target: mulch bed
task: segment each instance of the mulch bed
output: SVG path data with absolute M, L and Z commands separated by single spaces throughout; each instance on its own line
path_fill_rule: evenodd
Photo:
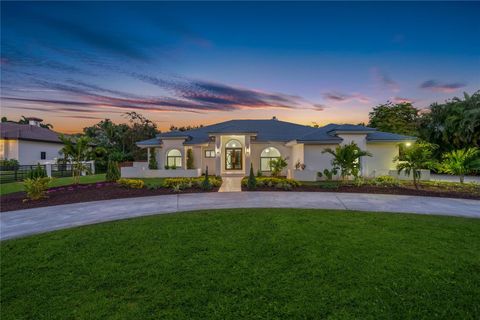
M 440 190 L 422 189 L 417 190 L 413 188 L 397 187 L 382 187 L 366 185 L 358 187 L 346 185 L 347 186 L 339 186 L 336 188 L 324 188 L 316 186 L 300 186 L 293 189 L 292 191 L 305 192 L 332 192 L 355 193 L 384 194 L 409 195 L 416 196 L 420 196 L 443 197 L 450 198 L 471 199 L 480 200 L 480 195 L 465 192 Z M 284 191 L 284 190 L 271 187 L 259 187 L 254 191 Z M 248 191 L 247 187 L 242 187 L 242 191 Z
M 18 192 L 0 196 L 0 212 L 24 209 L 49 206 L 92 201 L 126 198 L 161 195 L 176 194 L 169 189 L 163 188 L 152 190 L 146 188 L 138 189 L 127 188 L 114 183 L 95 183 L 91 184 L 83 184 L 52 188 L 48 190 L 48 198 L 36 201 L 22 201 L 27 198 L 25 192 Z M 191 188 L 189 189 L 182 189 L 182 193 L 218 192 L 218 188 L 214 188 L 210 191 L 204 191 L 200 189 Z

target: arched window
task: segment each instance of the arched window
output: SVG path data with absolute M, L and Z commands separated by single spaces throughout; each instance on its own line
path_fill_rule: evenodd
M 233 140 L 229 140 L 225 146 L 227 148 L 241 148 L 242 146 L 240 142 L 238 140 L 232 139 Z
M 167 160 L 166 164 L 171 168 L 181 168 L 182 166 L 182 155 L 180 151 L 176 149 L 172 149 L 167 152 Z
M 262 152 L 260 156 L 260 170 L 262 171 L 269 172 L 271 171 L 271 167 L 270 162 L 277 159 L 281 157 L 279 150 L 273 147 L 266 147 Z

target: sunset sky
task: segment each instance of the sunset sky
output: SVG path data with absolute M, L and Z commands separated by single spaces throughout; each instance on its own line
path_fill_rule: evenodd
M 155 122 L 162 131 L 172 125 L 209 124 L 230 119 L 277 118 L 302 124 L 355 123 L 368 121 L 368 113 L 374 105 L 388 101 L 413 101 L 415 106 L 422 107 L 480 89 L 480 2 L 357 2 L 293 3 L 287 2 L 235 3 L 85 2 L 81 3 L 63 2 L 1 2 L 1 114 L 16 121 L 21 115 L 41 117 L 60 132 L 76 132 L 105 118 L 124 123 L 123 112 L 137 111 Z

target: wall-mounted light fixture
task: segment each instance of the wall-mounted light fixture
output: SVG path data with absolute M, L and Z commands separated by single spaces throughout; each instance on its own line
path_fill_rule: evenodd
M 410 147 L 411 146 L 411 142 L 406 142 L 405 145 L 406 147 Z

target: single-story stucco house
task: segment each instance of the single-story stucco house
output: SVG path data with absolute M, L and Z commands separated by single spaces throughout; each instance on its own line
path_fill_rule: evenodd
M 248 175 L 251 163 L 256 173 L 258 169 L 267 175 L 270 171 L 270 160 L 280 157 L 287 158 L 288 166 L 283 174 L 289 177 L 305 181 L 317 180 L 317 173 L 331 168 L 331 155 L 321 152 L 326 148 L 331 148 L 354 141 L 361 149 L 369 151 L 373 156 L 361 158 L 361 175 L 368 177 L 387 175 L 395 171 L 394 157 L 398 155 L 400 143 L 408 145 L 416 139 L 413 137 L 379 131 L 375 129 L 359 125 L 343 125 L 331 124 L 318 128 L 281 121 L 274 118 L 267 120 L 232 120 L 183 132 L 173 131 L 159 134 L 155 138 L 138 142 L 137 145 L 142 148 L 148 148 L 148 157 L 155 156 L 158 164 L 158 170 L 148 170 L 148 163 L 134 163 L 133 167 L 122 168 L 122 177 L 188 177 L 201 175 L 208 166 L 209 173 L 221 176 L 232 174 L 237 175 Z M 188 169 L 186 156 L 189 149 L 192 149 L 194 169 Z M 305 164 L 304 170 L 296 170 L 296 164 Z
M 20 165 L 34 165 L 38 163 L 45 163 L 50 161 L 54 161 L 58 158 L 61 157 L 59 151 L 63 148 L 63 144 L 59 138 L 59 133 L 49 129 L 40 126 L 42 119 L 32 117 L 27 119 L 30 124 L 20 124 L 12 122 L 4 122 L 0 123 L 0 130 L 1 134 L 0 141 L 0 159 L 15 159 L 19 161 Z

